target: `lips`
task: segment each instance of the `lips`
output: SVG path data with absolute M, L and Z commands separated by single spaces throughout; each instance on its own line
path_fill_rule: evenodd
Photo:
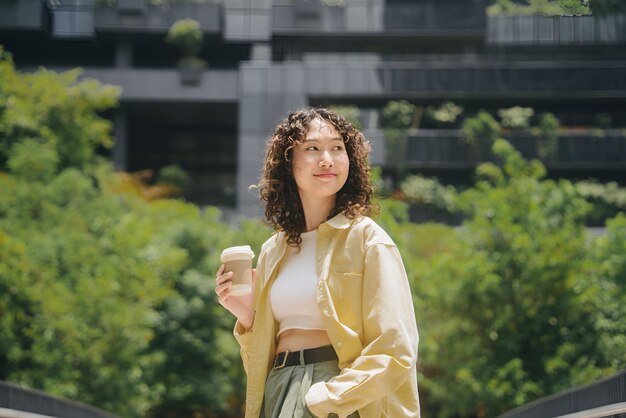
M 331 173 L 322 173 L 318 174 L 314 174 L 314 176 L 321 178 L 332 178 L 337 176 L 337 174 Z

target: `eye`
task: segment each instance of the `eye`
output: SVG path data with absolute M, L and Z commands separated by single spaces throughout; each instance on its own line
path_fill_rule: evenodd
M 343 146 L 339 145 L 338 145 L 333 148 L 333 149 L 338 151 L 342 151 L 344 148 Z
M 319 149 L 315 146 L 309 146 L 304 149 L 307 151 L 316 151 Z

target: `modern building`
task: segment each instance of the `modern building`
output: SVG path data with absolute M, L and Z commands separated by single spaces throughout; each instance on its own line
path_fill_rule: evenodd
M 626 128 L 626 16 L 560 16 L 486 16 L 486 0 L 216 0 L 203 3 L 178 1 L 159 6 L 140 0 L 4 0 L 0 2 L 0 42 L 13 56 L 18 68 L 27 71 L 42 65 L 57 70 L 83 66 L 84 76 L 124 87 L 120 106 L 114 113 L 116 144 L 111 157 L 118 168 L 127 170 L 154 169 L 176 162 L 191 175 L 192 183 L 187 198 L 195 202 L 237 209 L 242 214 L 256 214 L 259 210 L 256 196 L 248 187 L 257 182 L 265 141 L 277 122 L 289 111 L 304 105 L 358 104 L 366 133 L 374 143 L 373 162 L 387 169 L 395 163 L 385 156 L 384 138 L 377 121 L 380 110 L 390 99 L 404 99 L 423 106 L 451 100 L 471 111 L 520 105 L 554 113 L 565 126 L 590 126 L 599 118 L 610 128 Z M 548 165 L 551 175 L 626 181 L 626 140 L 622 129 L 594 135 L 584 130 L 560 139 L 558 155 Z M 425 130 L 410 137 L 404 162 L 408 169 L 439 177 L 448 182 L 462 182 L 470 173 L 475 163 L 463 147 L 457 130 Z M 209 64 L 196 81 L 177 68 L 178 51 L 163 40 L 172 23 L 188 16 L 198 21 L 206 39 L 200 55 Z

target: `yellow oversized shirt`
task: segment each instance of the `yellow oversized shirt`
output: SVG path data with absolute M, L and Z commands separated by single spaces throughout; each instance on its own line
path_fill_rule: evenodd
M 397 248 L 387 233 L 368 217 L 350 219 L 341 213 L 319 226 L 316 247 L 316 268 L 319 279 L 317 290 L 317 301 L 328 335 L 339 358 L 340 374 L 327 382 L 319 382 L 312 385 L 305 399 L 310 411 L 319 417 L 324 417 L 333 412 L 342 418 L 357 410 L 361 418 L 377 418 L 381 417 L 402 418 L 420 416 L 416 370 L 418 335 L 410 289 L 405 269 Z M 276 354 L 277 323 L 273 317 L 269 300 L 270 286 L 277 274 L 286 251 L 286 236 L 282 232 L 274 235 L 264 243 L 257 264 L 257 280 L 254 292 L 255 304 L 255 316 L 252 328 L 247 331 L 237 322 L 234 333 L 241 347 L 241 355 L 247 375 L 246 418 L 259 418 L 266 380 Z

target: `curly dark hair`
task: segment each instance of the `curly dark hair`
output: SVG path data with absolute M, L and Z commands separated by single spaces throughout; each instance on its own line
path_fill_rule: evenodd
M 300 234 L 306 230 L 304 214 L 292 168 L 293 148 L 303 141 L 314 119 L 320 118 L 331 124 L 342 137 L 349 159 L 349 173 L 345 184 L 337 193 L 335 207 L 331 210 L 328 219 L 340 213 L 351 219 L 361 215 L 370 216 L 375 209 L 372 203 L 373 193 L 370 165 L 368 159 L 371 148 L 369 142 L 358 129 L 342 116 L 325 108 L 315 108 L 309 107 L 293 112 L 277 126 L 274 133 L 267 142 L 265 161 L 260 181 L 258 185 L 261 200 L 265 203 L 265 222 L 276 230 L 285 232 L 288 237 L 287 242 L 290 246 L 299 247 L 302 241 Z

